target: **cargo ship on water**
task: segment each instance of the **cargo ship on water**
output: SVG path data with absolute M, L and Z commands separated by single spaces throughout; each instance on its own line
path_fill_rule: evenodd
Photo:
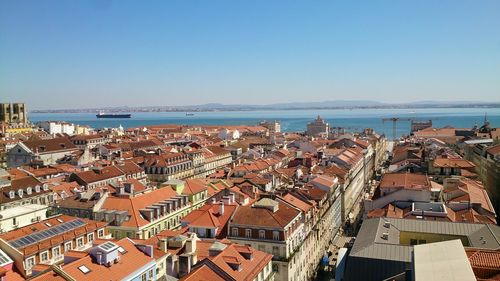
M 108 113 L 104 113 L 100 112 L 95 116 L 98 118 L 131 118 L 131 114 L 122 114 Z

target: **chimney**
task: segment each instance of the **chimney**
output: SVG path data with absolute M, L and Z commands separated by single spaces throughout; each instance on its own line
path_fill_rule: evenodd
M 166 238 L 161 238 L 160 241 L 160 248 L 163 252 L 167 252 L 168 248 L 168 239 Z
M 196 240 L 198 239 L 196 235 L 197 234 L 192 233 L 190 237 L 186 242 L 185 246 L 186 248 L 186 252 L 189 253 L 195 253 L 196 251 L 197 246 L 197 242 Z
M 224 201 L 221 201 L 220 204 L 219 211 L 219 215 L 222 215 L 220 216 L 224 215 Z

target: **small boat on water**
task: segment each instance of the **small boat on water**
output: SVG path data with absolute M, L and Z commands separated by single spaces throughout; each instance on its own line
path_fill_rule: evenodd
M 131 118 L 131 114 L 124 114 L 108 113 L 104 113 L 100 112 L 95 116 L 98 118 Z
M 194 116 L 194 113 L 187 113 L 184 115 L 189 116 Z

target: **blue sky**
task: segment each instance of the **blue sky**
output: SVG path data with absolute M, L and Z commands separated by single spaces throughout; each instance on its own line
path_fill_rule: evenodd
M 423 100 L 463 100 L 500 101 L 500 1 L 419 0 L 363 1 L 237 1 L 189 1 L 134 1 L 0 0 L 0 101 L 26 101 L 31 108 L 73 108 L 130 105 L 184 105 L 214 102 L 232 104 L 263 104 L 292 101 L 317 101 L 341 99 L 367 99 L 388 102 L 401 102 Z

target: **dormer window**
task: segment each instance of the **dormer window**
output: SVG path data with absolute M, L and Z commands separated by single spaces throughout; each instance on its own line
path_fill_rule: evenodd
M 28 187 L 26 190 L 27 195 L 31 195 L 32 193 L 32 187 Z
M 22 189 L 19 189 L 18 192 L 18 196 L 22 198 L 23 197 L 23 193 L 24 193 Z
M 277 231 L 273 231 L 273 240 L 279 240 L 279 232 Z
M 39 147 L 40 151 L 45 151 L 46 149 L 46 147 L 42 145 L 42 146 Z
M 40 191 L 40 185 L 36 185 L 35 188 L 35 192 L 39 193 Z
M 43 184 L 42 187 L 44 191 L 47 191 L 48 189 L 48 184 Z
M 15 197 L 15 192 L 14 191 L 10 191 L 9 193 L 9 197 L 10 199 L 14 199 Z

